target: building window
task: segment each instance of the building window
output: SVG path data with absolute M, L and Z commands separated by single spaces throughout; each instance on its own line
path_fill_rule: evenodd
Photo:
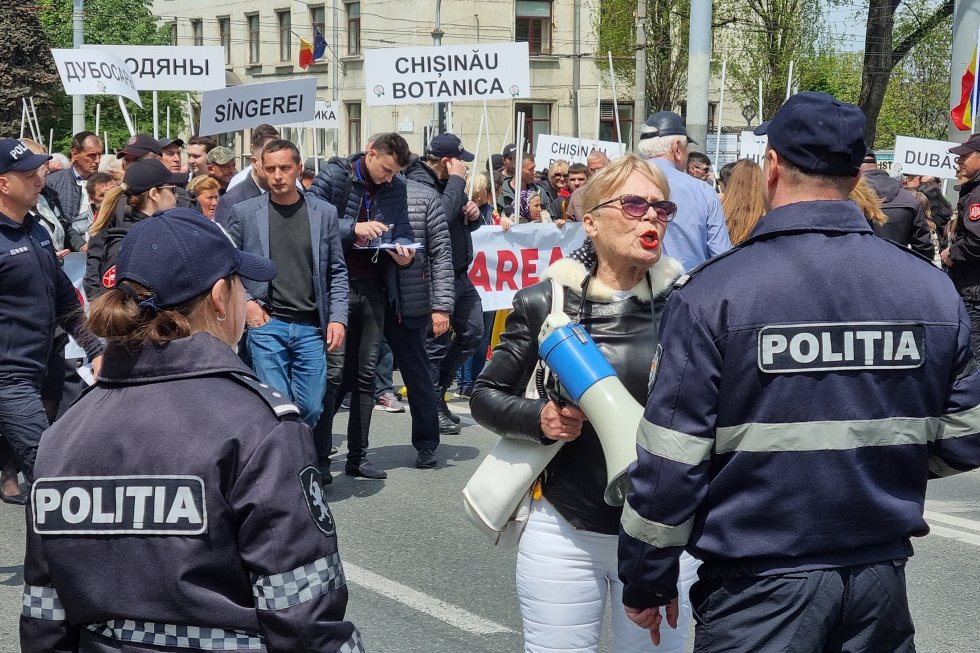
M 316 6 L 314 7 L 310 7 L 310 20 L 315 32 L 318 31 L 321 35 L 325 35 L 325 8 L 322 6 Z
M 361 22 L 360 15 L 360 2 L 349 2 L 346 4 L 348 16 L 348 47 L 347 52 L 352 55 L 359 54 L 361 50 L 360 39 L 360 26 Z
M 546 55 L 551 53 L 552 5 L 551 0 L 516 0 L 516 42 L 528 42 L 530 55 Z
M 194 46 L 203 46 L 204 42 L 203 33 L 203 21 L 199 19 L 191 21 L 192 37 Z
M 529 150 L 533 154 L 536 150 L 536 139 L 539 134 L 551 134 L 550 114 L 551 110 L 551 104 L 535 103 L 517 103 L 515 106 L 515 112 L 524 114 L 524 138 Z M 517 117 L 515 114 L 515 121 Z
M 171 46 L 175 46 L 178 44 L 177 27 L 177 23 L 173 22 L 168 24 L 169 30 L 169 42 Z
M 259 14 L 246 15 L 248 54 L 248 60 L 249 64 L 258 64 L 260 61 L 260 31 Z
M 360 151 L 361 147 L 361 104 L 358 102 L 346 103 L 348 118 L 348 153 L 355 153 Z
M 289 61 L 292 59 L 291 48 L 292 37 L 291 22 L 291 14 L 290 10 L 285 10 L 276 12 L 279 35 L 279 59 L 282 61 Z
M 600 108 L 599 140 L 625 143 L 627 147 L 631 147 L 634 113 L 634 104 L 627 102 L 618 102 L 619 116 L 619 127 L 622 133 L 616 134 L 616 122 L 614 118 L 614 104 L 610 102 L 602 102 Z
M 221 44 L 225 52 L 225 64 L 228 65 L 231 63 L 231 27 L 230 18 L 226 17 L 218 18 L 219 36 Z

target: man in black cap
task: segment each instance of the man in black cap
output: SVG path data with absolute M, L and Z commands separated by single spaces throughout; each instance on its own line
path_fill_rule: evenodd
M 632 488 L 624 507 L 619 549 L 619 571 L 627 614 L 659 641 L 663 605 L 671 627 L 684 600 L 677 593 L 679 558 L 684 551 L 703 561 L 689 599 L 698 615 L 695 649 L 701 653 L 779 651 L 914 652 L 914 630 L 907 601 L 904 569 L 912 550 L 909 538 L 929 533 L 923 514 L 927 479 L 980 467 L 980 373 L 968 344 L 968 315 L 942 272 L 907 249 L 875 236 L 849 195 L 858 182 L 865 151 L 863 111 L 825 94 L 806 92 L 792 96 L 760 132 L 769 134 L 763 173 L 768 211 L 745 242 L 677 280 L 665 307 L 659 331 L 661 339 L 645 412 L 637 433 L 637 462 L 628 470 Z
M 902 188 L 898 180 L 890 177 L 887 172 L 878 167 L 876 157 L 873 151 L 869 151 L 865 156 L 861 167 L 862 175 L 881 201 L 881 208 L 888 220 L 883 224 L 875 223 L 871 226 L 879 236 L 909 247 L 929 260 L 934 258 L 935 251 L 930 231 L 923 211 L 917 200 L 909 191 Z
M 166 167 L 173 173 L 179 173 L 183 171 L 181 157 L 181 153 L 184 146 L 184 141 L 179 138 L 170 139 L 166 138 L 158 140 L 161 151 L 161 159 Z
M 957 167 L 956 178 L 959 194 L 956 210 L 957 219 L 954 233 L 949 245 L 941 254 L 941 258 L 966 306 L 972 322 L 971 333 L 971 342 L 974 353 L 980 358 L 980 134 L 973 134 L 965 143 L 949 150 L 953 154 L 957 155 L 956 163 Z
M 34 154 L 16 139 L 2 139 L 0 143 L 0 287 L 0 320 L 3 344 L 0 348 L 0 435 L 3 439 L 1 467 L 12 454 L 28 483 L 32 481 L 35 456 L 42 431 L 49 426 L 40 393 L 57 325 L 74 336 L 92 359 L 94 371 L 98 372 L 101 362 L 101 343 L 84 328 L 84 316 L 74 287 L 63 271 L 55 253 L 50 236 L 30 214 L 45 183 L 38 171 L 51 157 Z M 0 495 L 4 502 L 24 503 L 25 496 Z
M 669 111 L 661 111 L 651 115 L 643 125 L 636 150 L 638 155 L 651 160 L 667 178 L 671 192 L 671 199 L 677 206 L 677 213 L 664 237 L 664 253 L 678 260 L 685 270 L 690 270 L 709 259 L 731 248 L 731 242 L 719 200 L 712 187 L 686 173 L 689 155 L 688 144 L 694 141 L 688 137 L 683 118 L 677 114 Z
M 518 153 L 515 144 L 512 143 L 505 146 L 501 153 L 502 173 L 506 179 L 514 176 L 516 168 L 516 161 Z
M 123 164 L 123 171 L 129 165 L 137 161 L 149 158 L 155 158 L 160 159 L 162 156 L 162 150 L 158 141 L 146 134 L 137 133 L 131 137 L 125 147 L 117 152 L 116 157 L 122 160 Z
M 466 162 L 472 162 L 475 156 L 466 150 L 457 135 L 446 133 L 434 137 L 422 156 L 414 159 L 405 172 L 406 178 L 423 184 L 440 192 L 449 228 L 454 276 L 454 308 L 451 316 L 437 312 L 433 316 L 433 335 L 427 343 L 427 347 L 439 412 L 439 426 L 441 434 L 455 434 L 460 432 L 460 419 L 450 411 L 444 397 L 459 367 L 478 347 L 483 335 L 482 302 L 468 275 L 468 269 L 473 257 L 472 232 L 480 226 L 480 212 L 475 203 L 468 199 L 465 188 Z M 452 330 L 447 329 L 451 322 Z

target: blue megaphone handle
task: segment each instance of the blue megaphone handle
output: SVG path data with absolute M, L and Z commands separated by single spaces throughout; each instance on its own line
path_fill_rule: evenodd
M 617 375 L 614 370 L 581 324 L 574 322 L 556 329 L 542 341 L 539 347 L 539 355 L 558 378 L 564 390 L 576 405 L 584 393 L 597 382 L 605 378 Z

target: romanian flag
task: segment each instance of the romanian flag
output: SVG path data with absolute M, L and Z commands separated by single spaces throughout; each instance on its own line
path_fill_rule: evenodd
M 313 48 L 310 43 L 301 38 L 300 39 L 299 66 L 304 70 L 315 61 Z
M 970 63 L 962 79 L 961 86 L 962 90 L 961 103 L 951 111 L 951 119 L 960 130 L 972 131 L 974 119 L 980 106 L 980 96 L 978 96 L 977 59 L 977 48 L 975 47 Z

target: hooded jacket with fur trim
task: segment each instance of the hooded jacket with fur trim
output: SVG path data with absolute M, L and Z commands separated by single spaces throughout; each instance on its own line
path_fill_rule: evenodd
M 657 344 L 659 319 L 670 284 L 683 270 L 675 259 L 663 257 L 626 298 L 596 279 L 581 262 L 572 258 L 561 259 L 547 269 L 541 283 L 523 289 L 517 293 L 500 342 L 475 385 L 471 403 L 473 417 L 478 423 L 503 437 L 530 439 L 547 446 L 555 443 L 543 435 L 540 428 L 540 414 L 548 400 L 524 398 L 524 393 L 538 358 L 537 335 L 551 308 L 552 285 L 546 280 L 553 279 L 565 287 L 564 312 L 585 327 L 634 399 L 645 402 L 651 366 Z M 564 446 L 547 467 L 542 493 L 574 528 L 607 534 L 618 534 L 621 508 L 608 506 L 602 498 L 607 481 L 605 458 L 597 435 L 590 422 L 586 422 L 579 437 Z M 635 440 L 635 430 L 625 429 L 621 437 Z

